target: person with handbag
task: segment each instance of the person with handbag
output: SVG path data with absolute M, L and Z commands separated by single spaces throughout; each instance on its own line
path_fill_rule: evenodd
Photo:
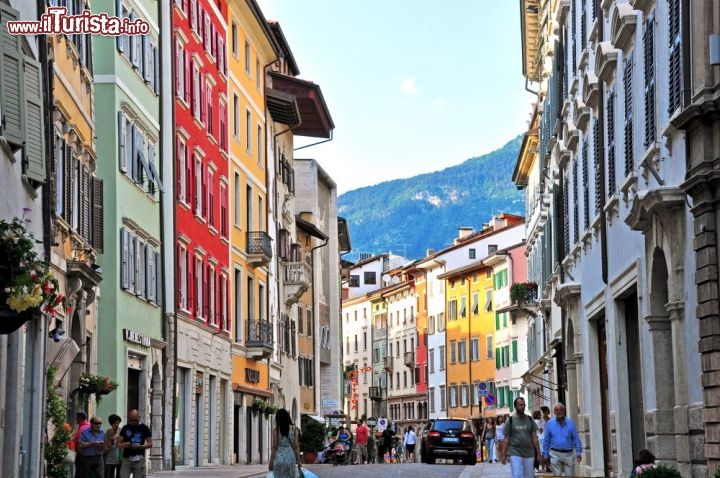
M 269 462 L 269 468 L 275 478 L 296 478 L 296 476 L 302 476 L 302 465 L 298 445 L 299 440 L 297 428 L 293 425 L 289 412 L 285 408 L 281 408 L 276 412 L 275 419 L 275 426 L 272 433 L 272 450 Z M 294 470 L 297 465 L 297 471 Z
M 120 459 L 119 450 L 117 444 L 120 439 L 119 428 L 121 421 L 121 417 L 116 414 L 112 414 L 107 418 L 111 428 L 106 429 L 105 450 L 104 458 L 105 466 L 105 478 L 120 478 Z

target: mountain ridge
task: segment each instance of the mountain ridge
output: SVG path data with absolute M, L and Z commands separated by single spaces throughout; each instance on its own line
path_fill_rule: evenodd
M 360 253 L 378 254 L 390 251 L 412 259 L 424 257 L 427 249 L 441 249 L 450 245 L 457 234 L 458 227 L 472 227 L 477 230 L 495 214 L 502 212 L 524 215 L 524 193 L 515 187 L 511 180 L 521 145 L 521 134 L 498 149 L 483 155 L 469 158 L 461 163 L 436 171 L 405 178 L 392 179 L 346 192 L 338 196 L 338 215 L 348 220 L 352 250 L 346 259 L 355 261 Z

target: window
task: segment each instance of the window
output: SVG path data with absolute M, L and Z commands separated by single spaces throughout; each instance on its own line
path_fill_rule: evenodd
M 453 321 L 457 320 L 457 300 L 453 298 L 448 303 L 448 319 L 449 321 Z
M 470 359 L 471 361 L 475 361 L 479 360 L 480 354 L 479 343 L 479 339 L 477 338 L 472 338 L 471 340 L 470 351 Z
M 462 295 L 461 299 L 460 310 L 460 316 L 464 318 L 467 316 L 467 312 L 466 307 L 467 297 Z
M 201 111 L 202 98 L 201 97 L 201 77 L 198 64 L 193 61 L 192 86 L 193 87 L 192 94 L 192 109 L 194 118 L 201 122 L 202 122 Z
M 440 312 L 437 316 L 437 330 L 441 332 L 445 330 L 445 321 L 444 312 Z
M 455 364 L 457 360 L 456 358 L 457 346 L 457 342 L 455 341 L 451 341 L 450 344 L 450 362 L 451 364 Z
M 366 351 L 367 351 L 368 340 L 367 339 L 367 331 L 363 332 L 363 350 Z
M 432 413 L 436 412 L 435 411 L 435 389 L 433 388 L 428 388 L 429 411 Z
M 428 334 L 430 335 L 435 333 L 435 317 L 436 316 L 432 315 L 428 317 Z
M 468 400 L 468 392 L 469 392 L 467 383 L 460 386 L 460 404 L 462 407 L 466 407 L 469 405 Z
M 204 282 L 204 276 L 205 270 L 203 262 L 201 258 L 196 258 L 195 265 L 195 269 L 196 273 L 195 277 L 196 281 L 196 299 L 197 307 L 196 305 L 195 315 L 199 318 L 203 319 L 204 302 L 203 304 L 204 292 L 203 284 Z
M 440 363 L 439 366 L 439 370 L 445 370 L 446 366 L 446 357 L 445 353 L 446 347 L 444 346 L 440 346 L 438 351 L 439 353 L 439 359 Z
M 228 238 L 228 230 L 227 225 L 228 221 L 227 200 L 227 187 L 224 182 L 220 184 L 220 233 L 222 238 Z
M 186 146 L 182 139 L 178 138 L 177 145 L 177 162 L 178 184 L 177 196 L 179 201 L 187 204 L 187 186 L 186 182 L 187 162 L 187 153 Z
M 486 346 L 487 354 L 486 358 L 488 359 L 492 359 L 493 357 L 493 337 L 494 336 L 490 335 L 486 337 Z
M 237 94 L 233 94 L 233 133 L 235 138 L 239 138 L 239 98 Z
M 433 349 L 429 349 L 428 354 L 429 373 L 434 373 L 435 369 L 435 350 Z
M 358 352 L 358 338 L 357 334 L 355 334 L 354 339 L 354 352 Z
M 476 249 L 474 248 L 470 248 L 469 251 L 469 259 L 475 259 L 476 257 Z
M 458 348 L 458 356 L 459 362 L 463 363 L 467 362 L 467 340 L 463 339 L 459 341 Z
M 511 359 L 512 363 L 517 363 L 518 361 L 518 343 L 517 339 L 513 339 L 511 343 Z
M 245 59 L 245 70 L 247 74 L 250 74 L 251 65 L 250 64 L 250 45 L 247 39 L 246 38 L 244 47 Z
M 479 296 L 478 292 L 473 292 L 472 297 L 472 314 L 474 315 L 478 315 L 479 309 Z
M 349 283 L 349 287 L 360 287 L 360 284 L 359 275 L 351 275 L 350 278 Z
M 485 309 L 488 312 L 492 310 L 492 289 L 487 288 L 485 292 L 486 292 L 486 296 Z
M 262 152 L 263 136 L 262 128 L 259 124 L 257 127 L 257 151 L 258 165 L 261 166 L 263 165 L 263 156 Z
M 215 217 L 214 210 L 215 206 L 214 201 L 214 172 L 208 167 L 207 180 L 207 217 L 208 223 L 211 228 L 215 228 Z
M 187 271 L 188 269 L 186 251 L 182 246 L 178 246 L 178 268 L 180 280 L 179 308 L 186 311 L 188 310 L 188 296 Z
M 234 174 L 234 189 L 233 193 L 234 197 L 234 225 L 239 228 L 241 223 L 241 193 L 240 174 L 236 172 Z
M 364 284 L 369 285 L 369 284 L 373 284 L 373 285 L 377 283 L 376 272 L 372 271 L 368 271 L 364 272 Z
M 238 53 L 238 30 L 237 25 L 234 21 L 232 22 L 231 31 L 231 32 L 232 53 L 237 57 Z
M 497 252 L 498 246 L 495 244 L 489 244 L 488 247 L 488 255 Z
M 251 114 L 250 110 L 246 110 L 246 146 L 247 151 L 252 154 L 252 150 L 251 125 Z
M 453 408 L 458 406 L 458 389 L 456 385 L 451 385 L 449 388 L 449 405 L 452 409 Z
M 259 60 L 256 58 L 255 64 L 256 72 L 255 70 L 256 76 L 256 85 L 259 90 L 261 86 L 261 69 Z
M 187 98 L 185 96 L 186 89 L 185 82 L 186 81 L 185 74 L 185 55 L 181 41 L 178 38 L 175 45 L 176 51 L 175 50 L 176 57 L 175 59 L 177 67 L 176 68 L 176 92 L 179 98 L 183 99 L 183 101 L 187 101 Z

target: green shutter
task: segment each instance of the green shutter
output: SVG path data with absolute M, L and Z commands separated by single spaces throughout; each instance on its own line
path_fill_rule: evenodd
M 25 125 L 25 131 L 26 135 L 24 152 L 25 166 L 25 173 L 29 179 L 42 183 L 46 180 L 45 160 L 44 121 L 43 111 L 42 72 L 40 63 L 26 56 L 24 60 Z
M 512 362 L 517 364 L 518 360 L 518 345 L 517 340 L 513 340 L 512 343 Z
M 502 315 L 503 321 L 502 319 L 503 327 L 504 328 L 508 327 L 507 326 L 507 312 L 503 312 Z
M 7 28 L 7 22 L 18 20 L 19 12 L 4 3 L 0 3 L 0 48 L 2 55 L 0 62 L 0 95 L 2 119 L 2 133 L 8 142 L 18 147 L 22 146 L 25 140 L 25 129 L 23 112 L 24 104 L 24 93 L 22 76 L 23 60 L 20 44 L 20 35 L 10 35 Z
M 495 348 L 495 353 L 496 369 L 500 369 L 501 367 L 501 359 L 500 348 L 498 347 Z
M 497 311 L 495 314 L 495 330 L 499 330 L 500 328 L 500 315 Z

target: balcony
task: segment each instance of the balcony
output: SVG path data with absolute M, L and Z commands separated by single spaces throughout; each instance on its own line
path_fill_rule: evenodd
M 387 356 L 383 358 L 383 368 L 388 371 L 391 372 L 393 371 L 393 357 Z
M 284 264 L 284 288 L 286 296 L 286 305 L 290 306 L 298 302 L 300 298 L 310 287 L 312 279 L 312 270 L 310 266 L 307 262 L 289 262 Z
M 537 301 L 538 285 L 529 281 L 524 283 L 512 283 L 510 290 L 510 296 L 511 302 L 518 304 L 527 304 L 532 305 Z
M 383 399 L 383 388 L 378 386 L 373 386 L 369 388 L 369 395 L 371 400 L 374 401 L 382 401 Z
M 415 366 L 415 360 L 414 353 L 415 352 L 411 351 L 409 352 L 405 352 L 404 355 L 404 362 L 407 367 L 414 368 Z
M 266 320 L 253 320 L 248 322 L 246 342 L 246 346 L 250 354 L 255 357 L 267 358 L 272 354 L 273 348 L 273 330 L 272 323 Z
M 346 383 L 345 386 L 345 395 L 346 397 L 350 397 L 352 394 L 352 383 Z
M 272 257 L 271 239 L 267 233 L 263 231 L 249 231 L 247 234 L 247 247 L 248 261 L 257 266 L 267 265 Z

